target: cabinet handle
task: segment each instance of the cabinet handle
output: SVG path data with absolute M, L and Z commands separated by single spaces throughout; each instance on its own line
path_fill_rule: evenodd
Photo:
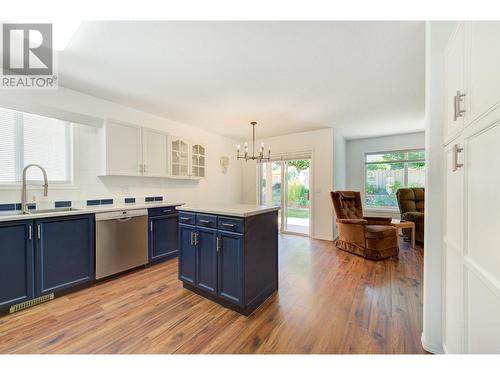
M 32 227 L 30 224 L 28 227 L 28 238 L 30 242 L 32 239 Z
M 217 237 L 217 241 L 216 248 L 217 252 L 219 252 L 221 248 L 221 241 L 220 237 Z
M 188 217 L 180 217 L 180 220 L 183 221 L 190 221 L 190 218 Z
M 196 232 L 194 232 L 194 245 L 197 246 L 199 242 L 198 241 L 198 233 Z
M 194 232 L 191 232 L 191 245 L 194 246 Z
M 231 228 L 234 228 L 235 226 L 234 224 L 226 223 L 222 223 L 222 227 L 223 226 Z
M 40 240 L 41 238 L 41 226 L 39 223 L 37 226 L 37 239 Z
M 150 232 L 153 232 L 153 221 L 150 221 Z
M 199 222 L 205 224 L 209 224 L 212 222 L 208 220 L 200 219 Z
M 460 107 L 464 97 L 466 96 L 466 94 L 462 94 L 460 90 L 458 90 L 455 97 L 454 98 L 454 110 L 455 114 L 454 116 L 454 120 L 455 122 L 458 118 L 463 117 L 463 115 L 466 111 L 464 108 L 463 111 Z
M 461 147 L 457 144 L 456 143 L 453 147 L 453 164 L 452 171 L 454 172 L 458 170 L 460 168 L 464 166 L 464 164 L 458 162 L 458 154 L 462 152 L 463 151 L 463 147 Z

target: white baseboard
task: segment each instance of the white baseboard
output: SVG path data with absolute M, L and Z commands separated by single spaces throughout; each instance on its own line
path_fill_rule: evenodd
M 444 347 L 445 346 L 440 343 L 432 343 L 425 340 L 422 333 L 421 340 L 422 346 L 424 350 L 433 354 L 446 354 L 446 350 L 445 352 Z

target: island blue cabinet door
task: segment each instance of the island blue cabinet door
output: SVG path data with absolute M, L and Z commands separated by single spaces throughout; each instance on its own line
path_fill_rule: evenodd
M 149 227 L 150 231 L 149 236 L 149 257 L 150 262 L 155 262 L 164 259 L 176 256 L 179 248 L 178 243 L 178 215 L 168 216 L 154 217 L 149 219 Z
M 65 217 L 40 219 L 35 221 L 36 242 L 35 251 L 35 261 L 36 291 L 37 295 L 43 295 L 48 293 L 57 292 L 79 285 L 91 282 L 94 278 L 94 215 L 79 215 Z
M 199 227 L 197 227 L 197 273 L 196 286 L 205 291 L 212 294 L 216 294 L 217 282 L 217 230 Z
M 32 221 L 14 221 L 16 222 L 0 223 L 0 308 L 8 307 L 34 298 L 33 273 L 33 260 Z
M 187 225 L 179 225 L 179 279 L 184 282 L 185 282 L 194 286 L 196 278 L 196 248 L 194 244 L 194 239 L 195 227 Z
M 243 304 L 243 236 L 242 234 L 219 231 L 220 245 L 218 261 L 218 295 L 223 298 L 231 302 L 241 305 Z

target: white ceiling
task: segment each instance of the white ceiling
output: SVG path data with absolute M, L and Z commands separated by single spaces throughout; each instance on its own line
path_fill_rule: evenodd
M 59 56 L 60 85 L 206 129 L 239 140 L 250 137 L 250 121 L 258 121 L 257 134 L 259 138 L 329 127 L 341 128 L 347 138 L 393 134 L 424 130 L 424 88 L 425 30 L 423 22 L 84 22 L 64 51 Z

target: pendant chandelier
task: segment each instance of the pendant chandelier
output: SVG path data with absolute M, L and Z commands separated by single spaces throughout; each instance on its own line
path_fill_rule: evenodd
M 237 160 L 243 159 L 247 162 L 249 160 L 255 160 L 258 162 L 270 161 L 271 148 L 269 146 L 266 157 L 264 157 L 264 142 L 261 143 L 259 153 L 256 157 L 255 152 L 255 127 L 257 124 L 257 122 L 251 122 L 252 130 L 252 153 L 251 157 L 248 153 L 248 145 L 246 141 L 244 144 L 244 155 L 240 156 L 240 144 L 237 145 Z

